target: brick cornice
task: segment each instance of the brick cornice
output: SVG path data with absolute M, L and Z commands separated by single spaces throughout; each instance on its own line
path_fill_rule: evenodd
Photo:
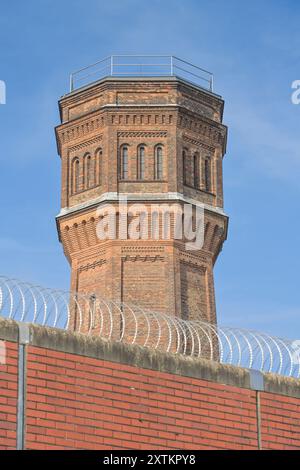
M 116 135 L 120 138 L 148 138 L 166 138 L 168 134 L 167 131 L 155 131 L 147 130 L 137 131 L 130 130 L 126 131 L 118 131 Z
M 183 141 L 189 144 L 191 144 L 209 151 L 209 152 L 213 153 L 215 149 L 213 146 L 207 144 L 201 140 L 195 138 L 189 135 L 185 134 L 183 136 Z
M 103 140 L 103 136 L 102 134 L 96 137 L 85 141 L 79 144 L 68 147 L 68 151 L 71 152 L 79 150 L 87 146 L 92 145 L 96 143 L 100 142 Z

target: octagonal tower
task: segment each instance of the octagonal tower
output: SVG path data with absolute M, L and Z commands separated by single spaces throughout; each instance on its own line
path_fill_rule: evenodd
M 71 267 L 71 289 L 141 306 L 151 310 L 190 319 L 216 322 L 213 267 L 227 234 L 227 218 L 223 210 L 222 160 L 226 149 L 227 129 L 222 123 L 224 101 L 210 90 L 179 76 L 172 67 L 170 74 L 162 73 L 144 77 L 138 72 L 125 76 L 111 71 L 99 80 L 72 91 L 59 100 L 61 123 L 56 129 L 58 149 L 62 164 L 61 212 L 57 217 L 59 238 Z M 142 238 L 124 236 L 135 215 L 128 213 L 125 219 L 120 216 L 119 200 L 126 195 L 128 207 L 137 203 L 149 209 L 154 206 L 167 207 L 173 204 L 183 209 L 187 206 L 204 208 L 204 241 L 199 249 L 187 249 L 186 238 L 175 237 L 174 226 L 175 216 L 171 214 L 171 226 L 168 239 L 156 234 L 147 227 L 147 234 Z M 115 209 L 117 224 L 115 235 L 105 239 L 97 234 L 97 226 L 101 218 L 100 211 L 108 204 Z M 71 322 L 76 328 L 76 317 Z M 120 235 L 121 224 L 124 235 Z

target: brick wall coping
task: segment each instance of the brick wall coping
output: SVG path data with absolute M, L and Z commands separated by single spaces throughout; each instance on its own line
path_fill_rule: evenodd
M 98 337 L 75 333 L 59 329 L 18 322 L 0 318 L 0 339 L 13 342 L 20 342 L 34 346 L 97 359 L 120 363 L 136 367 L 214 382 L 237 387 L 261 391 L 293 397 L 300 398 L 300 380 L 279 375 L 264 373 L 239 367 L 223 364 L 203 359 L 187 357 L 122 343 L 108 341 Z

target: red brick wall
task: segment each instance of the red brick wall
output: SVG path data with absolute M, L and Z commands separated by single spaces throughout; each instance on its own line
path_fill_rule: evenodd
M 17 407 L 17 382 L 18 378 L 17 349 L 17 344 L 12 342 L 5 342 L 6 358 L 5 364 L 0 364 L 0 449 L 16 449 L 16 429 Z
M 104 361 L 33 347 L 29 347 L 28 359 L 27 398 L 27 427 L 26 446 L 31 449 L 43 448 L 136 449 L 257 449 L 256 392 L 226 385 Z M 271 394 L 263 393 L 261 402 L 263 438 L 263 446 L 267 448 L 300 447 L 300 425 L 299 400 Z M 278 422 L 285 423 L 278 427 Z
M 268 393 L 262 393 L 261 398 L 262 433 L 262 444 L 264 449 L 288 449 L 293 450 L 300 449 L 300 400 L 294 398 L 286 397 Z
M 26 444 L 27 449 L 179 449 L 258 449 L 256 391 L 245 388 L 132 366 L 29 345 L 27 351 Z M 300 399 L 272 393 L 260 392 L 261 435 L 262 449 L 300 449 Z M 16 448 L 17 381 L 17 350 L 16 343 L 7 342 L 7 364 L 0 367 L 0 450 Z

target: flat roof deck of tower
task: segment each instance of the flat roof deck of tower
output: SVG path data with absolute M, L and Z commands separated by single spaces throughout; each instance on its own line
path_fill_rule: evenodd
M 70 93 L 94 84 L 99 81 L 112 77 L 120 79 L 146 79 L 180 79 L 192 85 L 213 93 L 213 73 L 194 65 L 187 61 L 171 55 L 112 55 L 95 63 L 80 69 L 70 74 Z

